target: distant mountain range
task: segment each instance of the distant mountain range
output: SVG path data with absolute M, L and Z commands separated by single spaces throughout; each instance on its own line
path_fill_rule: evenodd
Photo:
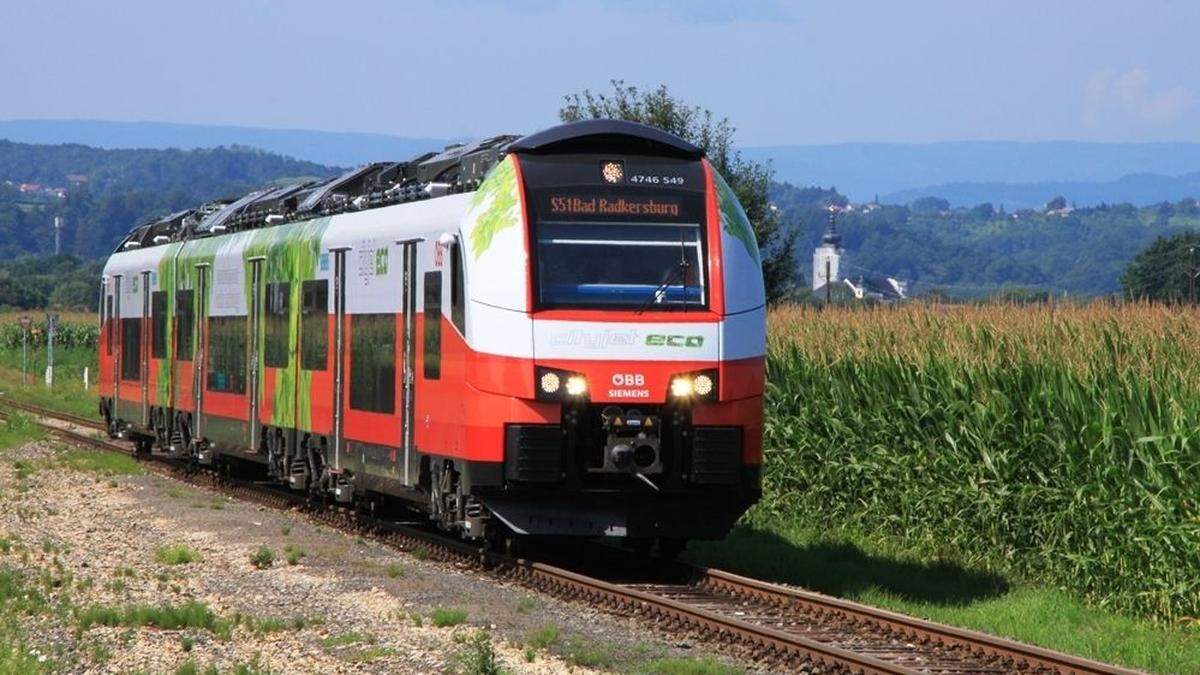
M 833 186 L 856 202 L 868 201 L 877 196 L 883 201 L 905 203 L 921 196 L 940 196 L 957 206 L 988 202 L 1008 208 L 1035 207 L 1060 194 L 1080 205 L 1128 201 L 1141 206 L 1200 194 L 1200 143 L 1134 143 L 965 141 L 921 144 L 867 143 L 749 147 L 742 149 L 747 158 L 772 161 L 778 180 L 798 185 Z M 78 143 L 101 148 L 195 148 L 242 145 L 330 166 L 351 166 L 382 159 L 403 159 L 425 151 L 441 149 L 454 138 L 412 138 L 381 134 L 146 122 L 121 122 L 86 120 L 0 120 L 0 138 L 39 144 Z
M 1141 206 L 1164 202 L 1178 202 L 1181 198 L 1200 196 L 1200 171 L 1174 176 L 1142 173 L 1127 175 L 1113 181 L 1084 182 L 1080 181 L 1051 181 L 1034 183 L 958 182 L 943 185 L 899 191 L 879 196 L 883 203 L 907 204 L 920 197 L 933 196 L 944 198 L 953 206 L 973 206 L 987 201 L 998 207 L 1002 205 L 1009 211 L 1021 208 L 1041 208 L 1055 196 L 1064 196 L 1068 202 L 1080 205 L 1114 204 L 1126 202 Z
M 331 166 L 349 167 L 372 161 L 407 158 L 423 152 L 442 149 L 450 140 L 437 138 L 411 138 L 382 134 L 166 123 L 158 122 L 124 122 L 89 120 L 0 120 L 0 138 L 22 143 L 41 144 L 76 143 L 104 149 L 131 148 L 165 149 L 169 148 L 188 149 L 224 146 L 249 146 L 285 156 Z
M 1200 171 L 1200 143 L 1162 143 L 1020 142 L 967 141 L 919 144 L 863 143 L 811 146 L 748 147 L 743 151 L 748 158 L 772 161 L 778 179 L 801 185 L 834 186 L 855 201 L 868 200 L 875 196 L 956 183 L 977 183 L 1110 182 L 1134 174 L 1155 174 L 1173 176 Z

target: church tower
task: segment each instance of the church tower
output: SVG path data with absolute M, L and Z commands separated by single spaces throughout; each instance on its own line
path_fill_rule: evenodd
M 827 283 L 836 283 L 839 279 L 839 263 L 842 252 L 841 243 L 841 236 L 836 230 L 834 214 L 831 210 L 828 224 L 822 239 L 821 245 L 814 249 L 813 256 L 812 285 L 813 290 L 819 289 Z

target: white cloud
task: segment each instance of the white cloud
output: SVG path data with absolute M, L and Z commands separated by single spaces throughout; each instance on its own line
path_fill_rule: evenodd
M 1153 124 L 1164 124 L 1177 120 L 1192 106 L 1196 98 L 1194 92 L 1183 86 L 1175 86 L 1167 89 L 1152 90 L 1149 71 L 1141 67 L 1122 72 L 1103 70 L 1093 72 L 1085 86 L 1085 100 L 1083 120 L 1088 127 L 1099 127 L 1105 122 L 1127 122 L 1134 121 Z

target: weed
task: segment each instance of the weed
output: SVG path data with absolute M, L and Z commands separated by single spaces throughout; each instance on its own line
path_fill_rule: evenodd
M 652 660 L 640 665 L 636 672 L 648 675 L 737 675 L 745 671 L 706 657 L 697 659 L 662 658 Z
M 71 470 L 96 474 L 100 476 L 142 475 L 146 472 L 143 467 L 129 455 L 112 452 L 70 448 L 61 452 L 58 457 L 57 464 Z M 116 487 L 116 482 L 110 482 L 111 486 Z
M 190 636 L 182 636 L 180 641 L 181 643 L 181 647 L 184 652 L 190 652 L 193 648 L 195 644 L 195 639 Z
M 395 649 L 386 647 L 370 647 L 365 649 L 353 652 L 349 654 L 345 657 L 347 661 L 354 663 L 369 663 L 383 657 L 393 655 L 397 653 Z
M 553 624 L 548 624 L 529 633 L 526 640 L 528 644 L 536 649 L 547 649 L 558 641 L 560 632 L 557 626 Z
M 395 579 L 404 576 L 405 572 L 404 568 L 400 565 L 396 563 L 391 563 L 385 566 L 384 571 L 385 575 L 389 578 Z
M 203 603 L 191 601 L 178 605 L 132 605 L 124 607 L 94 606 L 81 610 L 76 618 L 79 629 L 85 630 L 95 625 L 137 627 L 150 626 L 167 630 L 176 630 L 184 628 L 200 628 L 212 631 L 218 620 L 215 614 Z
M 283 536 L 288 536 L 292 529 L 292 525 L 286 522 L 281 524 L 280 531 Z
M 158 563 L 166 565 L 179 565 L 192 563 L 200 560 L 201 558 L 199 553 L 185 544 L 179 543 L 175 544 L 162 545 L 156 548 L 155 553 L 155 558 Z
M 467 620 L 468 615 L 465 610 L 454 608 L 436 608 L 433 612 L 431 618 L 433 625 L 440 628 L 454 626 L 463 623 Z
M 526 614 L 531 612 L 540 606 L 540 604 L 538 600 L 532 596 L 523 596 L 517 601 L 516 609 L 519 613 Z
M 466 649 L 459 654 L 458 658 L 463 667 L 464 671 L 470 675 L 498 675 L 504 671 L 500 664 L 490 635 L 485 632 L 478 632 L 467 643 Z
M 414 612 L 409 615 L 414 626 L 419 628 L 423 626 L 423 618 L 418 612 Z
M 536 650 L 530 646 L 526 646 L 524 649 L 523 654 L 526 662 L 533 663 L 536 659 Z
M 88 660 L 93 664 L 98 665 L 102 665 L 108 662 L 112 656 L 112 650 L 104 643 L 98 642 L 91 645 L 88 650 Z
M 295 548 L 294 549 L 288 550 L 286 559 L 288 565 L 293 566 L 298 564 L 302 558 L 306 556 L 306 554 L 303 549 Z
M 321 640 L 322 647 L 329 649 L 351 645 L 374 640 L 368 636 L 354 631 L 332 635 Z
M 266 569 L 272 567 L 275 562 L 277 557 L 275 551 L 267 547 L 263 546 L 258 549 L 250 556 L 250 560 L 253 566 L 259 569 Z
M 605 669 L 611 667 L 615 661 L 614 655 L 605 647 L 588 641 L 580 636 L 574 635 L 564 640 L 559 650 L 567 661 L 576 666 Z

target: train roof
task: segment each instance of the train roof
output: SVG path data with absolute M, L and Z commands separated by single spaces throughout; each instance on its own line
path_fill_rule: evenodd
M 695 160 L 704 156 L 702 149 L 676 136 L 647 125 L 621 120 L 601 119 L 567 123 L 525 136 L 499 135 L 466 144 L 452 144 L 437 152 L 427 152 L 403 161 L 388 161 L 366 164 L 325 180 L 312 180 L 262 188 L 236 199 L 220 199 L 135 226 L 117 246 L 117 252 L 355 211 L 432 198 L 475 190 L 495 164 L 509 153 L 552 154 L 603 152 L 627 154 L 647 154 Z

